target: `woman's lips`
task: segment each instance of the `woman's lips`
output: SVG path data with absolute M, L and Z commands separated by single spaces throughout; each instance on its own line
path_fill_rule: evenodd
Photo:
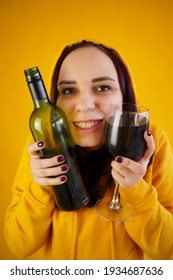
M 86 121 L 79 121 L 73 122 L 76 128 L 77 128 L 82 131 L 89 131 L 87 132 L 95 130 L 102 122 L 104 120 L 88 120 Z

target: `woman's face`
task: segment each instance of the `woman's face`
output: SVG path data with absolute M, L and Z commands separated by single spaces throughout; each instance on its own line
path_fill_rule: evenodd
M 108 113 L 109 107 L 111 103 L 122 104 L 122 95 L 118 79 L 116 70 L 110 58 L 103 52 L 99 49 L 93 46 L 81 48 L 70 53 L 64 60 L 60 70 L 59 79 L 57 84 L 59 95 L 56 105 L 60 106 L 65 113 L 68 119 L 73 138 L 76 144 L 83 147 L 90 147 L 97 148 L 101 146 L 104 138 L 103 134 L 106 114 Z

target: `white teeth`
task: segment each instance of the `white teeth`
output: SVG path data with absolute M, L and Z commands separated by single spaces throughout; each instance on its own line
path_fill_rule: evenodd
M 80 128 L 83 129 L 90 129 L 98 125 L 101 121 L 92 121 L 88 122 L 75 122 L 75 125 Z

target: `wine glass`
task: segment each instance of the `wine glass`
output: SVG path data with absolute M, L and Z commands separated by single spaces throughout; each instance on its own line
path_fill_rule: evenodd
M 110 105 L 110 109 L 106 117 L 105 130 L 105 145 L 111 155 L 112 155 L 113 159 L 118 156 L 122 156 L 131 159 L 135 161 L 139 160 L 143 155 L 145 151 L 146 147 L 146 142 L 144 138 L 144 132 L 148 129 L 149 125 L 149 110 L 145 106 L 134 104 L 123 103 L 119 105 L 117 104 Z M 127 221 L 133 217 L 134 212 L 132 206 L 125 201 L 120 199 L 119 190 L 119 184 L 120 183 L 116 182 L 114 192 L 112 199 L 110 198 L 104 198 L 100 200 L 96 203 L 96 211 L 99 216 L 104 219 L 108 221 L 117 222 L 123 222 Z

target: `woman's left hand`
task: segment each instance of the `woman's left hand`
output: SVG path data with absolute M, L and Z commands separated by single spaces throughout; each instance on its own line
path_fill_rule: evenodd
M 139 160 L 137 162 L 124 157 L 117 156 L 115 160 L 111 162 L 112 170 L 112 175 L 115 181 L 117 181 L 120 185 L 120 186 L 124 188 L 128 188 L 139 182 L 144 176 L 146 174 L 147 168 L 149 161 L 155 150 L 155 143 L 153 138 L 150 132 L 145 131 L 144 136 L 145 139 L 147 143 L 147 148 L 142 158 Z

